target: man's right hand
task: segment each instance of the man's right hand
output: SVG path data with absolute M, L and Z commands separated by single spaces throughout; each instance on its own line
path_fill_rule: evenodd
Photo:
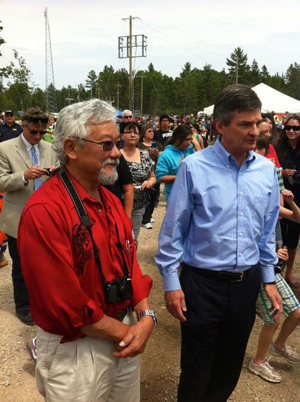
M 26 181 L 30 180 L 34 180 L 46 174 L 46 170 L 37 165 L 31 167 L 27 170 L 23 172 L 24 178 Z
M 182 313 L 187 311 L 187 310 L 185 302 L 185 298 L 184 294 L 182 290 L 175 290 L 173 291 L 166 291 L 165 294 L 165 301 L 167 309 L 172 316 L 179 320 L 183 322 L 187 321 L 185 317 Z

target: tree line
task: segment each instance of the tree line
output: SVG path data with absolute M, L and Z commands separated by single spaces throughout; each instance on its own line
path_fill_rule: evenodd
M 280 74 L 271 75 L 265 65 L 260 67 L 255 59 L 249 65 L 247 54 L 238 46 L 226 61 L 228 72 L 224 69 L 217 71 L 208 63 L 202 68 L 192 68 L 191 64 L 187 61 L 178 77 L 173 78 L 155 69 L 151 62 L 146 70 L 134 71 L 133 87 L 134 91 L 133 99 L 134 109 L 137 114 L 159 115 L 163 113 L 186 114 L 195 113 L 214 103 L 217 96 L 223 88 L 236 82 L 253 86 L 264 83 L 300 101 L 300 64 L 296 63 L 290 65 L 285 74 Z M 47 88 L 56 92 L 57 110 L 47 110 L 51 112 L 58 112 L 68 104 L 96 97 L 110 102 L 118 109 L 123 110 L 129 107 L 129 74 L 126 69 L 114 70 L 113 66 L 106 66 L 99 73 L 92 69 L 88 74 L 85 82 L 76 87 L 70 85 L 64 86 L 60 89 L 54 88 Z M 0 73 L 9 79 L 7 87 L 0 86 L 0 110 L 11 109 L 18 111 L 23 111 L 30 107 L 39 106 L 42 110 L 46 110 L 46 92 L 31 82 L 32 74 L 23 57 L 19 56 L 18 52 L 14 51 L 15 61 L 10 63 L 8 67 L 0 69 Z

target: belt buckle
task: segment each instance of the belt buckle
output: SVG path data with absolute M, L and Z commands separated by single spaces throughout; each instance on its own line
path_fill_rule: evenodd
M 241 282 L 243 280 L 244 272 L 245 271 L 238 273 L 240 274 L 240 278 L 239 279 L 230 281 L 230 282 L 235 283 Z

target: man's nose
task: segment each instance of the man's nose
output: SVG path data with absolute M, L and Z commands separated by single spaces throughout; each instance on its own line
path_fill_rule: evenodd
M 111 151 L 110 156 L 113 159 L 119 159 L 121 155 L 121 153 L 119 149 L 118 149 L 116 145 L 115 144 Z

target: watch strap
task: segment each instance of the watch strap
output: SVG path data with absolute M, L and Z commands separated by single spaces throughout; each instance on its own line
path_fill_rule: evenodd
M 157 326 L 157 316 L 154 310 L 145 310 L 143 311 L 142 311 L 138 313 L 137 314 L 137 320 L 139 321 L 142 317 L 147 316 L 153 317 L 152 318 L 155 326 L 156 324 Z

